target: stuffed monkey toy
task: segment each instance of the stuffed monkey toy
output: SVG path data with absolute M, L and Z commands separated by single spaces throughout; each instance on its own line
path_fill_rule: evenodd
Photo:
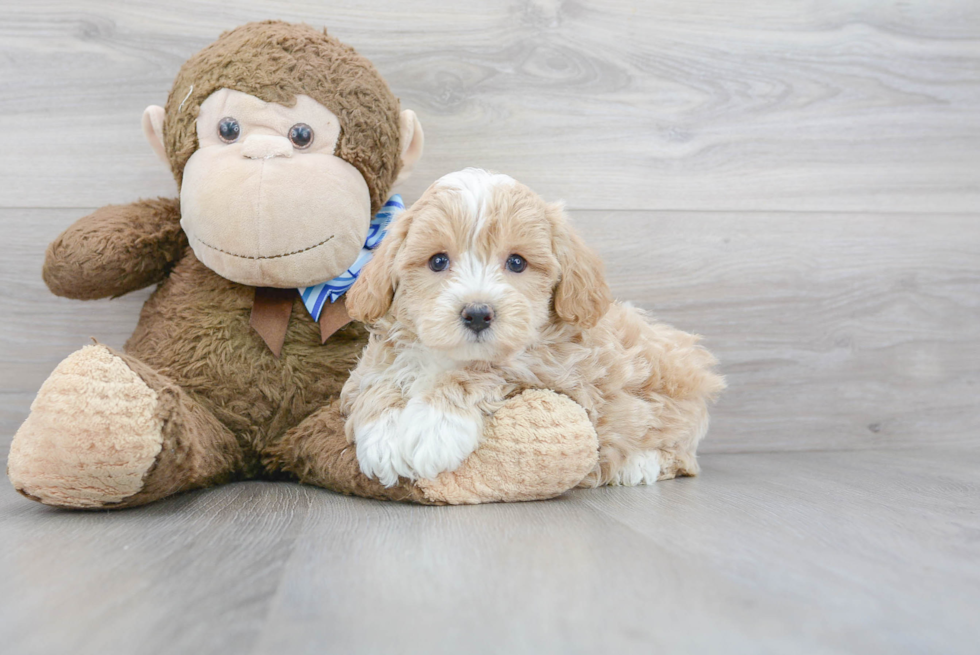
M 577 485 L 597 464 L 597 438 L 584 410 L 567 398 L 546 390 L 524 391 L 488 420 L 482 445 L 457 469 L 432 480 L 407 480 L 388 488 L 360 473 L 353 445 L 347 442 L 337 397 L 366 342 L 366 330 L 347 316 L 343 295 L 383 234 L 386 218 L 401 205 L 389 190 L 422 154 L 423 134 L 414 112 L 404 110 L 371 63 L 339 41 L 308 26 L 273 21 L 248 24 L 224 34 L 181 66 L 165 107 L 148 107 L 142 128 L 156 153 L 171 167 L 180 196 L 104 207 L 73 224 L 48 247 L 43 272 L 45 282 L 56 295 L 84 300 L 113 297 L 156 284 L 122 353 L 100 344 L 85 346 L 60 363 L 42 386 L 9 451 L 8 477 L 22 495 L 49 505 L 71 508 L 121 508 L 145 504 L 180 492 L 242 479 L 291 479 L 347 494 L 431 504 L 527 500 L 553 497 Z

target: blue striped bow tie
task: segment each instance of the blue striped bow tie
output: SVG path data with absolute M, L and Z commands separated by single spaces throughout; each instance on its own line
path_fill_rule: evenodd
M 312 286 L 298 289 L 304 304 L 314 320 L 319 321 L 320 315 L 327 301 L 333 303 L 351 288 L 358 277 L 362 269 L 373 257 L 374 250 L 381 242 L 391 221 L 406 209 L 400 194 L 393 194 L 376 214 L 371 222 L 365 243 L 354 263 L 341 275 L 331 280 Z

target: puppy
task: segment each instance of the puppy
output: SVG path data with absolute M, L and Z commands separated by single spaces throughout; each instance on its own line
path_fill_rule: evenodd
M 561 204 L 549 204 L 510 177 L 476 169 L 467 169 L 442 177 L 390 226 L 388 235 L 347 296 L 349 315 L 369 325 L 371 339 L 341 394 L 348 439 L 354 442 L 361 471 L 390 487 L 401 477 L 426 480 L 456 468 L 479 446 L 485 420 L 509 397 L 527 388 L 544 388 L 563 393 L 584 407 L 596 429 L 600 444 L 599 465 L 580 486 L 644 484 L 698 472 L 695 451 L 708 426 L 707 403 L 726 386 L 722 378 L 711 371 L 716 359 L 698 344 L 698 337 L 649 320 L 642 310 L 612 301 L 600 260 L 566 222 Z

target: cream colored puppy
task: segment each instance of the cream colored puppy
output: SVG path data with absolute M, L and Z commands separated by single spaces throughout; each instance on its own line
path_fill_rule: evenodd
M 350 315 L 370 325 L 370 341 L 342 393 L 348 439 L 354 441 L 362 472 L 390 486 L 400 477 L 429 479 L 459 466 L 478 446 L 485 421 L 508 397 L 527 388 L 551 389 L 569 396 L 587 410 L 601 443 L 599 465 L 581 486 L 644 484 L 698 472 L 695 449 L 708 428 L 707 403 L 725 387 L 723 379 L 711 371 L 716 359 L 698 344 L 698 337 L 650 321 L 640 309 L 612 301 L 601 262 L 567 223 L 560 204 L 549 204 L 511 177 L 469 168 L 440 178 L 414 205 L 395 220 L 379 250 L 347 297 Z

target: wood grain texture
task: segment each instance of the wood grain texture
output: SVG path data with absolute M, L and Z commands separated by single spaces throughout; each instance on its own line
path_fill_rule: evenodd
M 52 297 L 39 278 L 44 248 L 70 222 L 102 204 L 175 193 L 173 181 L 142 140 L 139 115 L 147 104 L 162 104 L 179 64 L 225 29 L 253 19 L 279 18 L 324 26 L 371 58 L 426 128 L 427 153 L 402 192 L 410 202 L 438 175 L 472 164 L 511 173 L 551 200 L 564 197 L 580 230 L 605 259 L 613 290 L 667 322 L 704 335 L 732 385 L 715 409 L 699 476 L 644 488 L 579 491 L 545 504 L 429 509 L 353 499 L 291 484 L 246 483 L 180 496 L 136 511 L 63 513 L 27 501 L 0 483 L 0 651 L 14 655 L 219 652 L 276 653 L 429 652 L 506 653 L 975 653 L 980 634 L 975 617 L 980 601 L 980 409 L 980 6 L 972 0 L 693 1 L 561 0 L 371 2 L 34 0 L 0 3 L 0 229 L 0 453 L 4 455 L 38 388 L 56 363 L 92 338 L 119 347 L 131 333 L 149 289 L 117 299 L 84 303 Z
M 2 593 L 0 597 L 0 629 L 4 652 L 13 655 L 53 654 L 62 652 L 117 653 L 248 652 L 262 625 L 269 601 L 276 593 L 313 491 L 294 485 L 258 485 L 232 485 L 215 494 L 187 495 L 135 512 L 67 513 L 23 500 L 6 483 L 0 493 Z
M 51 510 L 18 498 L 8 486 L 0 487 L 0 636 L 6 653 L 159 654 L 197 652 L 304 653 L 597 653 L 974 653 L 980 634 L 975 615 L 980 598 L 980 515 L 977 511 L 980 450 L 919 449 L 896 452 L 745 454 L 717 454 L 704 457 L 705 475 L 644 488 L 577 491 L 554 502 L 436 509 L 354 499 L 288 484 L 246 483 L 182 496 L 140 510 L 115 513 L 71 513 Z
M 173 182 L 142 140 L 139 115 L 147 104 L 162 104 L 180 63 L 224 30 L 251 19 L 281 18 L 325 25 L 373 60 L 405 104 L 418 111 L 427 134 L 427 153 L 406 191 L 413 196 L 439 175 L 472 164 L 511 173 L 548 196 L 563 197 L 576 209 L 923 211 L 974 212 L 980 204 L 980 10 L 973 0 L 892 2 L 724 2 L 720 0 L 645 2 L 622 0 L 488 2 L 423 0 L 405 3 L 243 1 L 232 3 L 37 0 L 0 6 L 0 180 L 0 206 L 87 207 L 173 192 Z
M 663 321 L 705 336 L 707 346 L 719 356 L 730 385 L 716 409 L 704 452 L 878 448 L 932 444 L 980 443 L 980 417 L 976 397 L 980 372 L 980 221 L 971 216 L 943 215 L 757 214 L 677 212 L 571 212 L 576 226 L 606 261 L 609 279 L 618 299 L 632 301 Z M 110 301 L 80 302 L 52 297 L 39 277 L 45 244 L 83 211 L 67 210 L 0 210 L 0 232 L 12 235 L 6 259 L 0 262 L 5 311 L 0 317 L 0 432 L 10 435 L 26 416 L 34 392 L 59 361 L 94 337 L 112 346 L 121 346 L 133 328 L 148 290 Z
M 705 344 L 719 356 L 730 385 L 716 408 L 705 451 L 725 451 L 895 447 L 926 443 L 980 442 L 980 413 L 976 400 L 980 372 L 980 223 L 975 216 L 926 215 L 754 214 L 715 214 L 656 212 L 574 212 L 578 227 L 608 263 L 608 275 L 618 298 L 635 302 L 664 321 L 705 336 Z

